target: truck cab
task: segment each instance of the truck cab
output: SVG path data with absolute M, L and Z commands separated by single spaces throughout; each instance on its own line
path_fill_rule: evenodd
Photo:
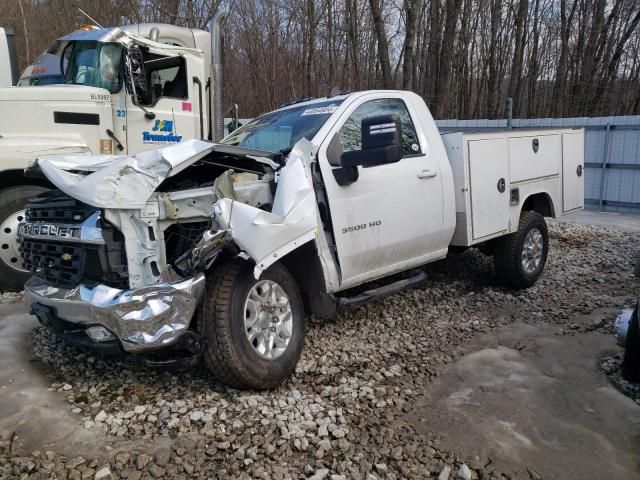
M 19 265 L 16 231 L 19 219 L 24 218 L 23 205 L 27 198 L 52 185 L 46 179 L 25 177 L 22 172 L 35 158 L 58 154 L 91 155 L 130 155 L 189 139 L 222 138 L 222 126 L 212 121 L 221 108 L 220 75 L 220 38 L 206 31 L 163 24 L 139 24 L 112 28 L 86 28 L 61 37 L 24 73 L 18 87 L 0 88 L 0 195 L 0 290 L 20 289 L 28 276 Z M 212 21 L 212 30 L 219 32 L 219 15 Z M 217 58 L 210 58 L 215 50 Z

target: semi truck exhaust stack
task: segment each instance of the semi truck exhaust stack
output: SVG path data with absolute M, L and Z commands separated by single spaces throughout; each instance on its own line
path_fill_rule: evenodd
M 223 36 L 221 27 L 221 23 L 226 14 L 220 11 L 216 13 L 211 22 L 210 30 L 211 34 L 211 72 L 210 77 L 212 81 L 212 90 L 210 111 L 213 117 L 212 125 L 212 141 L 220 141 L 224 136 L 224 120 L 223 97 L 223 84 L 224 80 L 223 75 Z
M 18 78 L 18 71 L 17 54 L 15 42 L 15 35 L 13 30 L 9 28 L 4 28 L 0 27 L 0 87 L 12 86 L 16 85 Z

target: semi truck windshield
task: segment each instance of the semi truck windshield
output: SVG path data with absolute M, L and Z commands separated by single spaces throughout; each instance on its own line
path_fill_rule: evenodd
M 278 152 L 291 147 L 298 141 L 303 138 L 311 140 L 341 103 L 343 98 L 311 104 L 307 103 L 298 107 L 283 109 L 265 114 L 257 118 L 238 129 L 225 138 L 221 143 L 270 152 Z
M 121 84 L 121 74 L 122 46 L 118 44 L 89 41 L 75 41 L 68 44 L 65 48 L 63 55 L 66 61 L 66 65 L 64 75 L 65 83 L 91 86 L 106 89 L 113 93 L 119 91 Z

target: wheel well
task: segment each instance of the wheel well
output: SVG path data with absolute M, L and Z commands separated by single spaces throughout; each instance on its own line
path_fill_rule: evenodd
M 332 296 L 326 293 L 325 281 L 322 267 L 316 246 L 314 241 L 310 241 L 300 247 L 287 255 L 281 261 L 294 278 L 299 287 L 306 313 L 328 318 L 334 317 L 336 312 L 336 304 Z
M 553 203 L 550 197 L 547 193 L 537 193 L 529 196 L 525 201 L 522 208 L 522 211 L 534 211 L 539 213 L 545 217 L 554 217 L 555 213 Z
M 49 188 L 53 187 L 51 183 L 45 180 L 36 178 L 25 177 L 22 170 L 5 170 L 0 172 L 0 190 L 9 187 L 23 185 L 34 185 Z

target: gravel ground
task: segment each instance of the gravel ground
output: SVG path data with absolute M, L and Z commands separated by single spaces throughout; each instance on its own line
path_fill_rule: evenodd
M 633 399 L 640 405 L 640 383 L 633 383 L 624 379 L 622 375 L 622 368 L 624 353 L 618 353 L 612 357 L 607 356 L 602 358 L 600 364 L 602 369 L 609 377 L 614 386 L 623 393 Z
M 612 321 L 576 322 L 575 317 L 602 308 L 630 305 L 637 285 L 632 276 L 634 261 L 640 253 L 640 235 L 602 227 L 550 224 L 551 250 L 545 273 L 537 285 L 525 291 L 512 292 L 495 284 L 491 259 L 473 250 L 426 267 L 431 280 L 426 287 L 397 294 L 375 303 L 342 311 L 334 321 L 309 319 L 304 351 L 294 377 L 272 392 L 237 392 L 218 385 L 204 369 L 176 374 L 149 370 L 130 360 L 104 359 L 69 347 L 45 329 L 37 328 L 33 334 L 33 352 L 57 373 L 50 387 L 66 398 L 82 429 L 98 429 L 109 435 L 115 449 L 107 448 L 102 458 L 63 457 L 53 452 L 23 452 L 8 439 L 0 445 L 0 477 L 35 478 L 305 478 L 338 480 L 342 478 L 511 478 L 508 472 L 493 471 L 477 458 L 463 457 L 438 449 L 438 431 L 420 436 L 406 420 L 406 411 L 443 366 L 461 355 L 462 347 L 478 334 L 515 321 L 557 324 L 558 335 L 573 335 L 592 330 L 611 331 Z M 148 448 L 121 451 L 117 446 L 120 439 L 142 440 Z M 157 443 L 170 446 L 154 448 Z

